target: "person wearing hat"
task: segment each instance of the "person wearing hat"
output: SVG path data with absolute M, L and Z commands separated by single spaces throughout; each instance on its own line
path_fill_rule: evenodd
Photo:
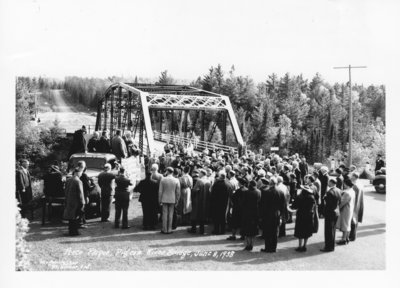
M 349 236 L 351 229 L 351 222 L 353 214 L 354 209 L 355 197 L 355 192 L 352 187 L 354 186 L 352 182 L 348 177 L 344 181 L 344 188 L 343 192 L 341 196 L 340 207 L 339 205 L 340 214 L 336 226 L 342 233 L 342 239 L 336 244 L 340 245 L 344 245 L 348 244 L 349 240 Z
M 48 201 L 51 202 L 52 198 L 55 197 L 64 197 L 64 191 L 63 187 L 62 174 L 58 166 L 54 165 L 50 165 L 48 169 L 48 171 L 43 178 L 44 187 L 43 190 L 45 196 Z
M 289 212 L 287 209 L 287 205 L 291 204 L 290 203 L 290 193 L 288 187 L 282 182 L 284 181 L 282 177 L 278 175 L 277 180 L 277 184 L 276 188 L 279 192 L 283 194 L 285 198 L 285 203 L 281 219 L 282 219 L 279 229 L 279 233 L 278 237 L 282 237 L 286 236 L 286 224 L 289 219 Z
M 118 130 L 117 128 L 115 136 L 112 138 L 111 143 L 111 148 L 112 152 L 116 157 L 120 162 L 122 158 L 124 158 L 128 157 L 128 155 L 127 148 L 125 142 L 122 137 L 122 132 L 119 128 Z
M 383 159 L 382 160 L 382 156 L 383 155 L 379 154 L 378 153 L 377 158 L 375 166 L 375 173 L 381 169 L 381 168 L 385 167 L 385 163 Z
M 194 182 L 195 182 L 194 186 L 192 190 L 191 198 L 192 202 L 191 223 L 191 228 L 187 230 L 190 233 L 196 233 L 196 226 L 199 225 L 200 227 L 200 234 L 205 234 L 204 225 L 209 213 L 209 206 L 210 182 L 206 178 L 206 172 L 203 168 L 197 171 L 199 176 L 195 181 L 195 174 L 193 174 Z
M 100 139 L 98 140 L 96 152 L 103 153 L 110 153 L 111 151 L 110 140 L 108 137 L 108 132 L 107 130 L 103 130 Z
M 157 215 L 159 210 L 158 193 L 159 185 L 157 181 L 151 179 L 152 173 L 150 172 L 146 172 L 146 178 L 140 181 L 134 188 L 134 192 L 139 192 L 140 196 L 138 200 L 142 205 L 143 219 L 142 223 L 143 227 L 143 230 L 153 230 L 158 223 L 158 219 Z
M 344 179 L 342 173 L 343 175 L 343 172 L 341 168 L 337 168 L 335 171 L 337 175 L 336 180 L 336 187 L 341 190 L 343 189 L 343 181 Z
M 212 234 L 217 235 L 221 235 L 225 234 L 225 232 L 228 208 L 229 197 L 231 193 L 233 193 L 234 188 L 228 179 L 226 179 L 226 174 L 223 170 L 219 172 L 218 177 L 215 181 L 211 189 L 210 200 L 211 217 L 213 221 L 214 227 Z
M 101 222 L 109 222 L 108 217 L 109 219 L 112 199 L 114 193 L 112 183 L 115 178 L 115 174 L 111 172 L 111 165 L 107 162 L 104 166 L 104 170 L 98 175 L 98 183 L 101 190 Z
M 289 184 L 290 180 L 289 175 L 291 171 L 290 166 L 292 165 L 286 164 L 283 167 L 283 168 L 279 174 L 279 177 L 282 177 L 283 181 L 283 184 L 287 186 L 289 186 Z
M 314 184 L 317 183 L 317 179 L 319 179 L 312 176 L 311 176 L 304 178 L 306 179 L 306 183 L 313 191 L 313 195 L 315 200 L 314 213 L 314 233 L 317 233 L 319 228 L 319 207 L 321 206 L 321 202 L 322 202 L 321 196 L 318 192 L 318 186 Z
M 328 185 L 328 190 L 323 199 L 325 205 L 324 206 L 324 234 L 325 246 L 319 251 L 325 252 L 329 252 L 334 251 L 335 247 L 336 228 L 336 224 L 339 214 L 339 206 L 341 197 L 340 193 L 342 192 L 337 187 L 337 182 L 336 178 L 330 178 Z
M 303 252 L 307 251 L 307 242 L 309 237 L 311 237 L 314 232 L 314 215 L 315 207 L 314 190 L 308 185 L 301 185 L 301 192 L 295 199 L 291 206 L 292 209 L 297 209 L 296 216 L 294 236 L 298 239 L 298 246 L 295 250 L 298 252 Z
M 190 213 L 192 209 L 191 194 L 191 190 L 193 187 L 193 180 L 191 176 L 189 174 L 190 170 L 190 166 L 185 166 L 183 169 L 183 175 L 179 177 L 180 185 L 181 189 L 180 206 L 179 204 L 180 209 L 179 214 L 181 215 L 182 219 L 182 225 L 188 225 L 190 221 Z
M 257 180 L 257 188 L 261 190 L 261 187 L 263 184 L 262 180 L 265 179 L 266 173 L 265 171 L 261 169 L 262 170 L 258 170 L 257 175 L 256 182 Z
M 303 184 L 304 177 L 309 173 L 308 164 L 305 157 L 304 156 L 301 158 L 301 162 L 299 164 L 299 168 L 301 173 L 301 177 L 302 181 L 301 181 Z M 301 182 L 298 187 L 299 189 L 301 184 Z
M 251 251 L 253 248 L 254 237 L 258 234 L 259 215 L 259 205 L 261 197 L 261 192 L 256 188 L 257 184 L 253 179 L 249 184 L 249 189 L 243 188 L 242 201 L 241 208 L 242 212 L 241 231 L 241 235 L 245 237 L 245 246 L 244 250 Z M 243 186 L 246 182 L 245 178 L 243 181 L 240 181 Z
M 97 152 L 99 139 L 99 132 L 95 131 L 94 131 L 93 135 L 89 140 L 87 146 L 88 152 Z
M 21 208 L 20 212 L 22 217 L 25 217 L 26 210 L 30 208 L 31 212 L 31 217 L 33 220 L 33 207 L 34 206 L 30 205 L 33 198 L 32 189 L 32 180 L 31 175 L 29 171 L 29 161 L 26 159 L 21 159 L 19 162 L 20 165 L 16 171 L 16 197 L 19 202 L 19 207 Z
M 86 133 L 86 127 L 83 125 L 81 129 L 75 131 L 74 133 L 72 142 L 68 156 L 68 160 L 72 154 L 79 153 L 84 153 L 87 151 L 85 135 Z
M 79 226 L 79 217 L 84 210 L 85 201 L 84 196 L 83 189 L 83 185 L 80 179 L 79 179 L 83 171 L 77 167 L 73 171 L 72 177 L 68 179 L 66 183 L 65 194 L 65 201 L 63 218 L 69 221 L 69 236 L 75 236 L 80 235 L 78 230 Z
M 363 218 L 364 204 L 364 191 L 363 186 L 359 178 L 360 177 L 358 173 L 354 172 L 355 173 L 352 173 L 350 178 L 354 184 L 353 187 L 354 192 L 355 190 L 355 202 L 352 220 L 351 223 L 351 229 L 349 237 L 350 242 L 351 241 L 355 241 L 357 232 L 358 223 L 361 223 Z
M 114 227 L 119 229 L 119 224 L 122 212 L 122 229 L 127 229 L 131 227 L 128 224 L 128 210 L 130 202 L 130 197 L 129 186 L 133 185 L 128 177 L 126 175 L 125 170 L 122 166 L 119 170 L 118 174 L 115 178 L 115 185 L 116 183 L 115 192 L 115 218 Z
M 231 195 L 231 216 L 232 214 L 231 221 L 232 235 L 227 238 L 227 240 L 236 240 L 236 235 L 239 229 L 240 229 L 241 233 L 241 235 L 243 235 L 241 227 L 242 223 L 242 209 L 243 197 L 244 193 L 246 193 L 248 189 L 247 188 L 248 183 L 246 179 L 242 177 L 238 177 L 237 179 L 239 184 L 239 188 Z
M 265 184 L 269 182 L 269 187 L 265 186 L 262 186 L 261 191 L 260 205 L 259 205 L 261 220 L 262 222 L 261 227 L 262 227 L 265 244 L 265 248 L 261 249 L 262 252 L 272 253 L 276 252 L 280 221 L 281 218 L 284 212 L 285 201 L 285 197 L 281 191 L 276 188 L 277 182 L 276 178 L 272 177 L 268 182 L 267 178 L 262 180 Z
M 323 165 L 320 169 L 319 177 L 318 177 L 321 183 L 320 199 L 322 199 L 324 197 L 328 187 L 329 176 L 328 174 L 329 170 L 328 167 L 324 166 Z M 319 211 L 318 211 L 321 218 L 323 218 L 323 211 L 324 209 L 323 204 L 322 202 L 320 206 L 319 204 Z
M 166 234 L 172 234 L 172 226 L 174 210 L 175 207 L 178 203 L 180 196 L 180 183 L 177 178 L 173 177 L 174 169 L 171 167 L 167 167 L 166 172 L 166 176 L 161 179 L 158 192 L 160 205 L 162 205 L 162 228 L 161 233 Z

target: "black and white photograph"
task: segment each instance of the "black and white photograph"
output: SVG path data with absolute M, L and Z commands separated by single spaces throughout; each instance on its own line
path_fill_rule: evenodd
M 217 274 L 224 272 L 258 271 L 255 282 L 243 282 L 240 286 L 259 285 L 277 271 L 284 272 L 273 284 L 293 286 L 299 281 L 308 286 L 331 287 L 341 285 L 394 286 L 394 252 L 388 242 L 397 237 L 386 234 L 392 214 L 387 206 L 386 194 L 395 208 L 396 176 L 394 155 L 396 127 L 395 109 L 388 78 L 396 74 L 391 56 L 397 54 L 395 33 L 400 3 L 396 1 L 346 1 L 342 0 L 300 1 L 64 1 L 36 0 L 14 1 L 0 0 L 0 42 L 3 79 L 8 87 L 2 98 L 9 98 L 2 117 L 7 147 L 3 152 L 7 187 L 1 196 L 7 204 L 4 222 L 6 257 L 14 260 L 0 265 L 7 274 L 2 287 L 29 285 L 28 278 L 35 277 L 33 283 L 41 287 L 56 285 L 55 272 L 89 272 L 153 272 L 140 285 L 186 285 L 202 287 L 196 272 L 214 272 L 210 284 L 232 285 L 220 277 L 235 281 L 236 274 Z M 92 285 L 105 275 L 86 273 L 77 278 L 84 285 Z M 191 272 L 184 281 L 176 274 L 162 280 L 161 271 Z M 348 282 L 340 279 L 345 272 L 365 272 Z M 313 274 L 292 274 L 296 272 L 323 272 L 325 276 L 311 280 Z M 387 189 L 386 178 L 387 172 L 392 181 Z M 380 277 L 368 283 L 374 273 Z

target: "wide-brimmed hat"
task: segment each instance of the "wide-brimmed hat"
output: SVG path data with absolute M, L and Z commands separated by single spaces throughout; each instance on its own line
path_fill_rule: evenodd
M 264 184 L 270 184 L 270 180 L 269 180 L 265 178 L 260 178 L 261 182 Z
M 244 186 L 248 185 L 248 182 L 246 178 L 240 177 L 236 179 L 238 180 L 238 182 L 242 185 L 246 185 Z
M 307 185 L 300 185 L 300 188 L 305 191 L 311 193 L 313 193 L 313 191 L 311 187 Z
M 60 172 L 59 167 L 55 165 L 50 165 L 49 168 L 53 171 Z

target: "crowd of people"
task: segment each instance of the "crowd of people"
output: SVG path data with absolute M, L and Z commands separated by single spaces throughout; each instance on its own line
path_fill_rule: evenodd
M 128 212 L 132 194 L 129 187 L 134 186 L 133 191 L 140 193 L 139 201 L 143 211 L 143 230 L 155 230 L 161 221 L 161 234 L 170 234 L 179 226 L 188 226 L 187 232 L 193 234 L 205 234 L 208 227 L 212 227 L 211 233 L 217 235 L 230 234 L 227 240 L 234 241 L 239 239 L 245 242 L 245 250 L 252 251 L 255 237 L 263 238 L 266 246 L 260 251 L 270 253 L 276 252 L 279 237 L 286 237 L 286 224 L 295 221 L 294 235 L 298 240 L 297 252 L 306 252 L 308 239 L 319 230 L 319 219 L 323 218 L 325 243 L 321 250 L 325 252 L 334 251 L 336 244 L 343 245 L 356 240 L 358 223 L 362 222 L 364 209 L 363 186 L 355 166 L 347 167 L 343 164 L 334 171 L 330 171 L 326 166 L 309 168 L 306 158 L 297 154 L 281 157 L 275 153 L 252 152 L 248 150 L 240 157 L 234 150 L 224 151 L 213 146 L 197 154 L 189 147 L 168 142 L 164 148 L 164 153 L 146 158 L 146 177 L 136 184 L 131 182 L 123 166 L 113 169 L 110 164 L 106 164 L 103 171 L 98 175 L 98 183 L 101 189 L 101 222 L 109 222 L 111 203 L 115 203 L 114 228 L 129 229 Z M 65 187 L 65 202 L 64 219 L 69 220 L 69 236 L 79 235 L 79 228 L 84 228 L 86 223 L 85 214 L 87 207 L 90 181 L 85 173 L 85 161 L 79 161 L 73 172 L 73 176 L 67 180 Z M 114 153 L 119 160 L 130 155 L 137 156 L 140 152 L 136 146 L 132 146 L 131 153 L 127 152 L 131 135 L 126 132 L 123 139 L 119 129 L 112 140 L 108 139 L 106 130 L 100 138 L 96 131 L 87 146 L 89 151 Z M 342 232 L 341 241 L 335 242 L 336 229 Z M 379 171 L 384 170 L 384 164 L 379 157 Z M 55 168 L 50 167 L 49 173 L 58 173 Z M 22 182 L 26 183 L 21 170 L 20 177 Z M 21 162 L 23 168 L 27 162 Z

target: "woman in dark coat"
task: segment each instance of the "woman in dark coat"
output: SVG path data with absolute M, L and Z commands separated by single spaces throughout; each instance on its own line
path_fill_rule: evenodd
M 299 239 L 299 245 L 296 249 L 296 251 L 301 252 L 305 252 L 308 238 L 312 236 L 314 229 L 314 219 L 315 203 L 315 199 L 311 187 L 304 185 L 306 186 L 300 186 L 302 190 L 300 194 L 295 200 L 292 205 L 292 209 L 297 209 L 296 216 L 295 229 L 294 236 Z
M 242 223 L 241 232 L 243 236 L 245 236 L 246 241 L 246 245 L 245 250 L 252 251 L 254 238 L 258 233 L 258 225 L 259 219 L 258 208 L 261 197 L 261 192 L 256 187 L 257 183 L 253 180 L 249 184 L 249 189 L 243 193 L 242 214 Z
M 157 224 L 158 220 L 157 216 L 159 207 L 158 196 L 158 184 L 156 180 L 151 180 L 151 173 L 147 171 L 145 179 L 140 181 L 133 191 L 140 193 L 139 201 L 142 205 L 143 217 L 143 230 L 150 230 L 154 229 Z
M 219 171 L 219 178 L 216 179 L 211 189 L 210 197 L 210 201 L 211 217 L 213 221 L 214 225 L 214 229 L 212 233 L 218 235 L 225 234 L 225 227 L 227 216 L 227 212 L 229 197 L 233 191 L 233 187 L 231 183 L 226 179 L 226 175 L 224 171 Z

